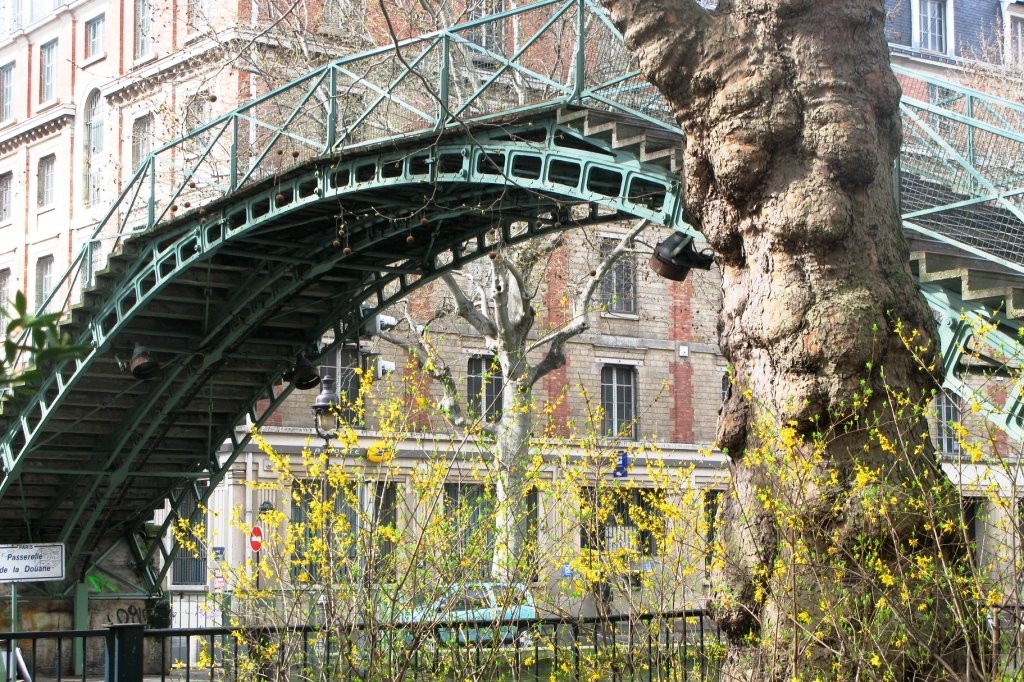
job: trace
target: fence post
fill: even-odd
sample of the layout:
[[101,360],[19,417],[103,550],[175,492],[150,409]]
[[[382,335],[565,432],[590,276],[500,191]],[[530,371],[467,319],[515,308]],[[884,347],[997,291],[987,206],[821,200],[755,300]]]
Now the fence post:
[[143,668],[144,634],[144,625],[136,623],[109,625],[105,645],[105,682],[142,682]]

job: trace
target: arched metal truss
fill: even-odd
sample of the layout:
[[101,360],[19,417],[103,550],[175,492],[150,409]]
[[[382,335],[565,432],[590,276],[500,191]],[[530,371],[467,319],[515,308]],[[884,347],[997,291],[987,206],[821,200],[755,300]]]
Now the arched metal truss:
[[[409,140],[408,147],[315,163],[181,218],[172,225],[129,240],[75,311],[68,331],[94,348],[86,358],[57,369],[9,433],[0,496],[15,501],[0,512],[9,525],[20,524],[22,538],[50,537],[66,543],[71,559],[83,558],[98,537],[131,530],[181,482],[208,476],[214,485],[244,444],[233,431],[245,418],[258,426],[288,392],[278,382],[298,352],[315,353],[319,340],[333,329],[336,344],[354,337],[365,319],[443,273],[495,249],[556,231],[634,217],[684,230],[678,183],[669,163],[645,163],[560,121],[572,113],[552,111],[514,126],[470,131],[427,141]],[[137,342],[165,361],[161,375],[144,382],[134,381],[121,367]],[[233,442],[226,466],[217,457],[223,442]]]

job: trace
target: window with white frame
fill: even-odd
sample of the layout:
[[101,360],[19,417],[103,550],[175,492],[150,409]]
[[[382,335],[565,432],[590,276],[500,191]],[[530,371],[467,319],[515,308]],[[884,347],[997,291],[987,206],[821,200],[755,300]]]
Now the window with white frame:
[[468,579],[484,579],[490,576],[495,539],[494,498],[493,486],[477,483],[452,482],[444,484],[444,512],[446,521],[451,525],[453,538],[455,546],[451,548],[451,557],[472,558],[465,574]]
[[960,446],[954,425],[961,423],[961,403],[959,397],[941,391],[936,398],[936,446],[940,454],[950,456],[959,454]]
[[[197,542],[195,551],[179,550],[173,561],[171,571],[171,583],[178,586],[204,586],[207,582],[207,561],[206,542]],[[189,486],[180,491],[177,512],[180,519],[187,520],[191,527],[198,528],[205,525],[204,513],[200,502],[208,486],[207,481],[199,481],[194,486]]]
[[132,126],[132,154],[131,161],[133,170],[137,170],[142,163],[146,160],[152,150],[153,142],[153,138],[154,118],[152,114],[146,114],[135,119]]
[[477,417],[483,417],[488,421],[496,421],[500,419],[503,409],[503,377],[501,367],[495,357],[488,355],[469,357],[467,376],[467,405],[470,413]]
[[7,121],[13,118],[13,101],[14,63],[13,62],[0,67],[0,121]]
[[55,169],[55,156],[51,154],[42,157],[38,160],[36,183],[37,181],[37,206],[41,208],[48,207],[52,205],[54,199]]
[[602,435],[632,439],[636,437],[635,409],[636,373],[634,366],[622,365],[604,365],[601,374],[601,404],[603,412]]
[[355,343],[335,349],[323,357],[319,366],[320,377],[332,376],[335,380],[335,388],[342,402],[337,407],[337,412],[340,419],[349,426],[358,427],[363,426],[360,416],[360,411],[357,403],[361,384],[360,370],[363,369],[363,357]]
[[[203,91],[192,95],[187,102],[182,122],[184,128],[183,133],[187,134],[206,123],[210,116],[209,101],[210,97],[208,92]],[[197,155],[204,151],[209,140],[210,133],[207,131],[188,138],[183,144],[188,154]]]
[[186,15],[186,21],[189,32],[192,33],[203,31],[209,26],[209,21],[210,7],[209,0],[188,0]]
[[58,44],[55,39],[41,46],[39,50],[39,103],[49,102],[55,98],[56,73],[57,61],[57,50]]
[[53,271],[54,259],[52,255],[39,257],[36,261],[35,272],[35,307],[37,311],[42,310],[44,302],[46,301],[52,291],[53,281]]
[[[472,28],[467,33],[468,39],[490,50],[501,53],[503,46],[505,21],[498,20],[496,21],[488,21]],[[466,9],[467,21],[479,20],[500,12],[505,9],[504,0],[470,0],[467,4]],[[478,57],[485,58],[482,54]]]
[[4,319],[12,297],[10,289],[11,283],[11,272],[10,268],[0,269],[0,319]]
[[[350,578],[360,569],[366,578],[394,580],[394,538],[398,525],[398,489],[395,481],[374,481],[335,488],[318,479],[303,479],[293,485],[289,536],[297,538],[292,559],[292,570],[295,577],[306,575],[309,579],[327,581]],[[330,527],[325,529],[322,515],[314,511],[331,508],[333,516],[325,521]],[[326,536],[327,543],[313,542]],[[334,571],[334,575],[328,575],[328,567]]]
[[105,15],[100,15],[87,21],[85,25],[85,38],[84,55],[87,60],[103,55],[104,51],[104,27]]
[[102,189],[102,177],[104,142],[104,104],[103,99],[99,91],[93,91],[86,100],[84,111],[84,147],[83,154],[85,191],[84,196],[84,202],[86,206],[93,206],[99,202]]
[[11,172],[0,174],[0,222],[6,222],[12,219],[12,203],[13,173]]
[[946,54],[948,44],[947,33],[949,26],[947,12],[947,0],[917,0],[918,14],[919,48],[926,50]]
[[136,60],[150,56],[153,50],[152,35],[152,11],[151,0],[135,0],[134,7],[134,46],[135,50],[134,55]]
[[88,250],[87,258],[82,262],[80,283],[83,291],[94,285],[96,275],[103,266],[103,254],[101,242],[98,240],[91,240],[87,242]]
[[962,529],[962,537],[967,543],[972,561],[976,567],[980,567],[983,541],[983,528],[987,501],[985,497],[963,496],[960,501]]
[[1024,67],[1024,15],[1019,16],[1011,16],[1008,23],[1009,35],[1007,42],[1009,53],[1009,64],[1019,67]]
[[665,537],[665,520],[664,513],[665,491],[660,489],[604,486],[600,487],[584,487],[581,491],[581,529],[580,544],[583,549],[614,552],[623,551],[634,553],[638,556],[653,557],[662,553],[657,540]]
[[23,24],[23,0],[10,0],[9,5],[8,25],[11,32],[15,32],[21,28]]
[[710,580],[711,576],[715,544],[717,537],[717,519],[723,496],[723,490],[709,489],[704,491],[703,498],[703,507],[705,528],[704,529],[705,551],[704,550],[705,579]]
[[[635,259],[632,253],[626,253],[619,258],[606,273],[601,284],[601,302],[605,310],[612,313],[627,314],[634,314],[638,313],[637,298],[637,272]],[[610,238],[602,239],[601,248],[602,258],[606,257],[617,245],[619,240]]]

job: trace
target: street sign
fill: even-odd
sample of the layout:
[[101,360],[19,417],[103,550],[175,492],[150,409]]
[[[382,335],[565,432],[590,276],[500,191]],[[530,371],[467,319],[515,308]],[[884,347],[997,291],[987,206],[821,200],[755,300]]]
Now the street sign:
[[64,580],[64,548],[64,543],[37,543],[33,544],[0,545],[0,582],[23,582]]
[[249,538],[249,543],[251,550],[255,553],[260,552],[263,542],[263,532],[260,526],[256,525],[251,530]]

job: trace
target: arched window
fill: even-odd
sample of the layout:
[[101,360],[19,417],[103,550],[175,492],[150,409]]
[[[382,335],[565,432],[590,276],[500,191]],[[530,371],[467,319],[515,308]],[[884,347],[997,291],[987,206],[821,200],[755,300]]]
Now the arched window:
[[102,97],[98,91],[93,91],[86,101],[84,115],[85,129],[84,142],[85,146],[83,157],[84,161],[85,205],[92,206],[99,202],[102,183],[102,162],[104,125],[104,109]]

